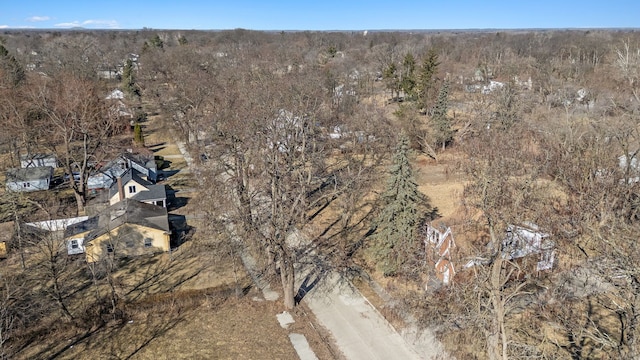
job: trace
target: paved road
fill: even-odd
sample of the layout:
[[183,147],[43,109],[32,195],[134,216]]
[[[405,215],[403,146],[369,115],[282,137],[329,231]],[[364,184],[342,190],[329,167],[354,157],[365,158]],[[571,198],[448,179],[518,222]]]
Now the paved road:
[[330,272],[319,282],[318,286],[310,291],[303,299],[321,324],[331,332],[339,348],[347,359],[357,360],[386,359],[420,359],[420,356],[409,347],[403,339],[368,301],[346,281],[334,272]]
[[[402,337],[364,296],[355,289],[350,282],[334,272],[326,272],[315,286],[302,299],[314,314],[318,320],[333,336],[338,347],[347,359],[352,360],[398,359],[409,360],[434,359],[439,351],[434,339],[422,337],[416,340],[410,346]],[[278,298],[278,293],[270,289],[267,283],[251,271],[255,268],[250,257],[245,254],[242,259],[246,268],[253,275],[254,280],[263,291],[267,300],[274,300]],[[184,144],[179,142],[177,144],[190,169],[195,170],[193,160],[189,155]],[[311,271],[307,269],[296,273],[297,281],[302,282],[304,276]],[[310,357],[304,352],[298,356],[306,359]],[[420,348],[420,355],[413,349]],[[301,237],[297,242],[305,240]]]

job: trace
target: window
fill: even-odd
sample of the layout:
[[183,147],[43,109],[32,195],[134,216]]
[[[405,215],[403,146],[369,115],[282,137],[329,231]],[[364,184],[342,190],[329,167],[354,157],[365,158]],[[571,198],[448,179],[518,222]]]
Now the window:
[[144,241],[144,246],[145,248],[149,248],[152,247],[152,239],[149,238],[145,238]]
[[78,240],[71,240],[71,248],[74,249],[78,249],[79,247],[79,245]]
[[112,244],[107,244],[106,247],[107,252],[109,253],[113,253],[114,249]]
[[136,193],[136,187],[135,185],[131,185],[127,188],[129,189],[129,193]]
[[23,182],[23,187],[28,188],[30,187],[30,183],[28,182],[24,183]]
[[155,205],[164,207],[164,201],[160,200],[158,201],[157,202],[156,200]]

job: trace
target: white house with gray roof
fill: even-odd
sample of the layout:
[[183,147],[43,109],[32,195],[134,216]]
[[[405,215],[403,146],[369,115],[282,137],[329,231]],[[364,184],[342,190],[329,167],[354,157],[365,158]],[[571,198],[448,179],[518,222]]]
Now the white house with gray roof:
[[125,199],[130,199],[149,204],[166,207],[166,192],[164,184],[154,184],[144,179],[143,174],[134,168],[130,168],[117,178],[117,180],[110,186],[109,192],[110,204],[112,205]]
[[10,191],[25,192],[44,190],[48,190],[52,181],[53,173],[53,167],[49,166],[17,168],[8,169],[6,173],[6,189]]

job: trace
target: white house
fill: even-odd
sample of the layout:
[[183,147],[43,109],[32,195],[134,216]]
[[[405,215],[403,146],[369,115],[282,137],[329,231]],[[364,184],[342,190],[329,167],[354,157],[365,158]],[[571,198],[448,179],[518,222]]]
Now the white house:
[[[64,234],[68,227],[87,221],[90,217],[86,216],[82,216],[81,217],[67,218],[27,223],[24,225],[56,234],[62,239]],[[69,239],[65,240],[65,246],[69,255],[81,254],[85,252],[83,241],[83,238],[79,238]]]
[[42,190],[48,190],[52,180],[53,174],[53,167],[49,166],[42,166],[38,167],[16,168],[6,170],[6,189],[10,191],[26,192]]
[[508,225],[506,234],[502,244],[502,258],[508,260],[516,259],[535,254],[539,254],[540,259],[536,266],[538,271],[548,270],[552,268],[555,260],[555,243],[549,239],[549,234],[540,231],[537,225],[533,224],[527,224],[523,226]]
[[101,167],[90,175],[87,180],[87,186],[89,190],[109,189],[118,177],[123,175],[125,171],[131,168],[137,170],[142,178],[152,183],[156,182],[158,170],[153,155],[147,156],[140,154],[124,153]]

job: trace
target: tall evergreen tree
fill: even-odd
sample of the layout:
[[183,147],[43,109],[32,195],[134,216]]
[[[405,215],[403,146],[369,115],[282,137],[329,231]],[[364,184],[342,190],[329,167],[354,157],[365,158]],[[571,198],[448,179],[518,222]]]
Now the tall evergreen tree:
[[122,77],[122,86],[126,92],[130,95],[135,96],[139,96],[139,91],[137,87],[134,72],[134,67],[132,59],[127,59],[123,68]]
[[134,140],[135,144],[139,146],[143,146],[145,145],[144,136],[142,130],[141,124],[137,121],[134,126]]
[[416,61],[414,57],[411,53],[407,53],[403,60],[403,69],[401,83],[401,88],[404,93],[406,98],[410,98],[411,99],[415,98],[415,88],[416,84],[415,73]]
[[[25,78],[25,73],[23,68],[13,55],[12,56],[2,43],[0,46],[0,75],[4,74],[8,83],[12,86],[16,86],[20,84]],[[0,77],[0,81],[4,81],[6,80]]]
[[421,251],[422,245],[417,236],[417,228],[422,211],[432,212],[427,199],[418,189],[409,160],[409,141],[406,135],[402,134],[397,145],[386,190],[382,196],[384,207],[375,221],[376,231],[374,235],[371,251],[379,269],[387,276],[393,276],[399,273],[405,265],[414,263],[416,257]]
[[425,109],[429,108],[429,103],[431,99],[431,95],[433,92],[435,84],[435,77],[438,67],[440,64],[437,53],[434,49],[430,49],[423,61],[418,76],[416,87],[417,94],[420,105]]
[[446,80],[440,89],[437,101],[433,110],[432,121],[434,133],[434,138],[436,145],[441,145],[442,149],[444,150],[447,144],[450,143],[453,138],[453,133],[451,125],[451,121],[447,114],[449,106],[448,107],[449,85]]
[[397,99],[397,95],[400,90],[400,83],[396,64],[392,63],[385,68],[383,72],[383,76],[386,86],[390,91],[392,100]]

